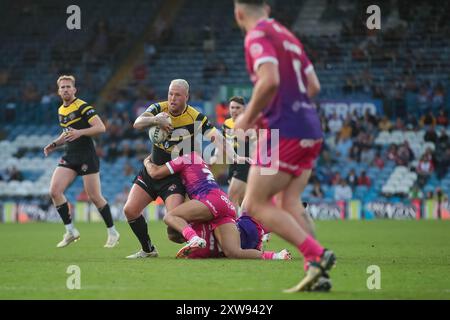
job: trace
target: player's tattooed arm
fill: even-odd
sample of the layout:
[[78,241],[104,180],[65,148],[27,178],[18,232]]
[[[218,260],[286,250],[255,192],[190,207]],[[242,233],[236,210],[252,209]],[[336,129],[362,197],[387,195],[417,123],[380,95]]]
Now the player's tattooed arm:
[[144,165],[148,174],[154,179],[162,179],[172,174],[169,169],[166,165],[164,165],[158,166],[151,161],[151,155],[144,160]]

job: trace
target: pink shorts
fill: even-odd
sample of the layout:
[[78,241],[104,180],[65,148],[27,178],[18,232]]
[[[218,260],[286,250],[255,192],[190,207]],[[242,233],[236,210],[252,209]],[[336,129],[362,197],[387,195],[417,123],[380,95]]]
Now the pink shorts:
[[206,196],[202,197],[195,197],[195,201],[196,200],[201,202],[207,206],[214,217],[213,220],[209,221],[212,229],[213,230],[219,226],[228,223],[235,223],[236,215],[236,210],[233,204],[229,199],[227,194],[221,190],[216,189],[209,192]]
[[[274,148],[278,148],[278,159],[272,159],[272,154],[276,157],[272,150],[261,150],[261,143],[258,144],[256,165],[261,167],[277,169],[297,177],[301,175],[304,170],[309,170],[313,168],[314,162],[318,157],[320,153],[323,141],[322,139],[316,140],[280,138],[279,144]],[[271,147],[270,137],[263,142],[267,147]]]

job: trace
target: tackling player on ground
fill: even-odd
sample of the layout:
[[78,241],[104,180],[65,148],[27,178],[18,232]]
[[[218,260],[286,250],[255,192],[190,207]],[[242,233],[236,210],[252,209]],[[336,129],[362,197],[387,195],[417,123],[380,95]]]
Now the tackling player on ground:
[[[265,251],[263,252],[262,238],[264,234],[262,226],[249,216],[242,216],[235,221],[240,240],[240,248],[233,248],[236,246],[231,246],[226,244],[220,243],[215,236],[216,232],[212,224],[208,222],[198,223],[191,223],[190,226],[198,235],[206,241],[206,246],[195,251],[188,252],[183,256],[184,258],[193,259],[219,258],[223,257],[234,258],[238,258],[241,256],[233,252],[239,251],[239,249],[254,249],[262,252],[260,257],[254,256],[258,259],[271,260],[291,260],[291,255],[285,248],[279,252]],[[185,239],[181,233],[168,226],[167,230],[168,236],[171,241],[182,244],[185,243]],[[226,247],[228,251],[223,253],[222,247]]]
[[164,218],[164,222],[169,226],[182,234],[189,243],[178,252],[177,257],[187,256],[190,252],[206,246],[206,241],[198,235],[188,223],[193,222],[209,222],[215,235],[222,247],[223,251],[227,257],[246,259],[257,259],[262,257],[261,252],[253,249],[242,250],[240,245],[239,234],[237,231],[235,222],[236,216],[235,207],[228,198],[226,193],[221,190],[205,162],[196,152],[193,152],[179,157],[169,162],[164,165],[158,166],[152,163],[148,157],[145,162],[146,169],[151,177],[155,179],[160,179],[175,174],[179,173],[185,187],[190,200],[167,212]]

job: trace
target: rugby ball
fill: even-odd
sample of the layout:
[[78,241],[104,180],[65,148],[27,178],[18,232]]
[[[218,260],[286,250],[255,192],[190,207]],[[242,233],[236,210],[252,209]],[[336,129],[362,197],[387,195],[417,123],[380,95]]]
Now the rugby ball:
[[[169,133],[158,126],[152,126],[148,131],[149,138],[152,142],[153,143],[161,143],[167,139],[169,135]],[[168,118],[169,122],[171,122],[171,120],[172,119]]]

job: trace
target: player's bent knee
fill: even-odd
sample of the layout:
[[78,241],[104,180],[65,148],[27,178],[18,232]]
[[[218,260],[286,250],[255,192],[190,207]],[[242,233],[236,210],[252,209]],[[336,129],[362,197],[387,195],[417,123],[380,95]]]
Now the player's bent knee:
[[236,259],[240,258],[240,250],[229,248],[222,248],[223,250],[224,255],[228,258],[232,259]]
[[126,204],[123,210],[126,217],[128,221],[136,219],[142,214],[132,206]]
[[57,199],[63,196],[64,194],[63,195],[63,190],[59,189],[61,188],[51,187],[50,190],[49,194],[52,199]]
[[170,214],[166,213],[163,218],[163,222],[167,225],[171,225],[170,224],[173,218]]
[[303,215],[306,212],[304,208],[299,201],[296,203],[283,203],[282,205],[282,209],[289,212],[295,212]]
[[250,216],[257,216],[259,211],[260,211],[261,207],[261,206],[258,202],[254,201],[247,201],[245,206],[246,206],[247,211]]
[[170,210],[166,212],[165,216],[167,216],[169,218],[177,217],[181,217],[181,218],[185,217],[186,213],[185,211],[176,210],[176,208],[171,210]]

